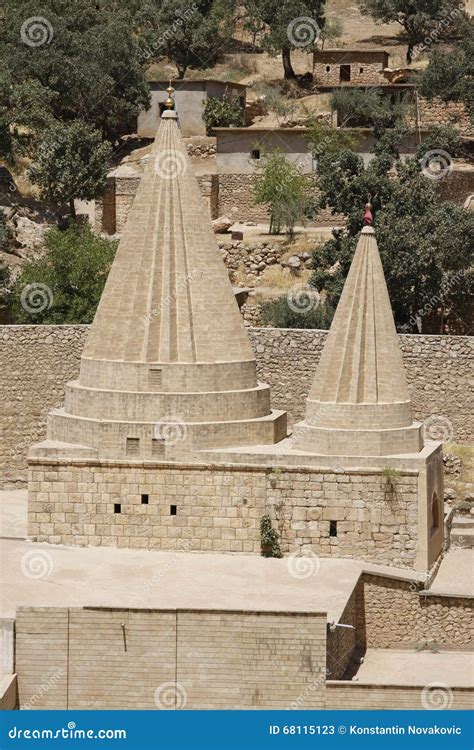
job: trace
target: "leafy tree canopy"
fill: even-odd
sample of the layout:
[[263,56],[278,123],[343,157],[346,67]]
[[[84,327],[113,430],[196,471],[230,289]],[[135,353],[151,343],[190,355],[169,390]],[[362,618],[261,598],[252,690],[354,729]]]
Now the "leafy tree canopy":
[[[421,172],[419,159],[409,159],[404,165],[389,151],[377,155],[366,169],[357,154],[347,150],[336,161],[330,157],[321,159],[319,172],[322,204],[348,216],[347,230],[333,231],[334,237],[315,253],[313,264],[316,269],[311,282],[319,289],[325,289],[330,303],[336,305],[351,263],[357,240],[357,235],[362,227],[364,206],[369,197],[373,205],[377,238],[396,322],[404,330],[426,330],[433,322],[433,312],[441,310],[441,322],[446,309],[462,320],[465,315],[468,298],[473,286],[472,274],[469,270],[472,258],[471,238],[474,228],[474,216],[462,207],[449,203],[440,203],[432,181]],[[442,325],[436,316],[437,333]],[[397,178],[392,172],[396,164]]]
[[298,219],[304,216],[308,183],[305,175],[300,172],[297,165],[289,161],[281,150],[276,149],[264,154],[258,164],[259,172],[254,189],[256,203],[265,205],[270,212],[270,234],[278,234],[284,225],[291,236],[295,224]]
[[286,295],[262,304],[262,321],[266,324],[279,328],[320,329],[327,329],[330,327],[334,313],[334,308],[328,303],[322,303],[317,306],[309,306],[308,311],[299,311],[290,306]]
[[68,125],[56,123],[45,130],[37,150],[36,159],[31,165],[28,171],[30,179],[39,185],[43,199],[59,204],[68,203],[74,216],[74,199],[91,200],[102,192],[105,187],[108,163],[112,152],[110,144],[102,140],[100,133],[82,120],[77,120]]
[[465,19],[466,15],[458,3],[453,3],[453,0],[361,0],[360,7],[362,12],[373,17],[377,21],[384,23],[396,22],[403,27],[406,37],[408,46],[407,53],[407,62],[412,62],[415,46],[423,44],[429,46],[453,33]]
[[442,52],[436,49],[432,52],[428,66],[419,79],[419,90],[421,95],[429,99],[439,97],[445,101],[464,101],[472,111],[474,99],[474,43],[471,24],[470,35],[465,38],[459,46],[449,52]]
[[51,230],[45,236],[45,253],[40,257],[27,262],[13,284],[10,303],[12,318],[18,323],[61,324],[84,324],[92,322],[118,243],[96,236],[88,226],[81,227],[74,223],[67,231]]
[[291,49],[312,49],[324,24],[324,12],[325,0],[252,0],[248,2],[244,0],[243,5],[247,16],[261,22],[263,27],[262,47],[272,55],[282,54],[285,78],[294,78],[295,74],[291,61]]
[[206,129],[207,135],[212,135],[215,127],[238,127],[244,125],[244,113],[238,97],[225,96],[221,99],[214,97],[208,97],[205,102],[203,114],[203,118],[206,125]]
[[32,128],[51,119],[70,121],[79,118],[99,129],[105,137],[112,141],[131,128],[139,110],[149,104],[149,95],[144,75],[143,61],[134,31],[133,3],[96,2],[92,0],[39,0],[4,0],[0,33],[0,65],[9,87],[0,87],[0,118],[2,109],[7,109],[10,126],[25,125]]
[[176,65],[179,78],[183,78],[188,68],[204,69],[215,65],[222,45],[231,35],[233,28],[233,7],[228,0],[165,0],[156,4],[152,19],[153,30],[146,53],[148,56],[157,57],[166,56]]

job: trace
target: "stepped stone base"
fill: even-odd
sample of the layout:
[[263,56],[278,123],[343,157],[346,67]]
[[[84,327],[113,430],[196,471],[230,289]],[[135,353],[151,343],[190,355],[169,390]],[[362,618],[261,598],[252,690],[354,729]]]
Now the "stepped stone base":
[[423,443],[421,431],[422,423],[413,423],[412,426],[387,429],[337,429],[321,427],[316,427],[304,421],[294,425],[294,442],[296,448],[330,456],[343,456],[349,453],[364,456],[385,456],[403,453],[417,453],[422,449]]

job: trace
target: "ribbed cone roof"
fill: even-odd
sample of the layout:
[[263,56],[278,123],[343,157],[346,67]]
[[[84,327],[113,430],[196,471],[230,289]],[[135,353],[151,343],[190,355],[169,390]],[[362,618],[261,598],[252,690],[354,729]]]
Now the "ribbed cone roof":
[[326,403],[357,404],[389,404],[410,401],[404,369],[382,265],[373,228],[365,227],[361,233],[356,250],[319,364],[309,396],[309,400]]
[[207,208],[204,203],[173,113],[165,113],[142,178],[84,350],[84,357],[94,360],[115,360],[129,362],[179,363],[249,361],[254,357],[212,229]]

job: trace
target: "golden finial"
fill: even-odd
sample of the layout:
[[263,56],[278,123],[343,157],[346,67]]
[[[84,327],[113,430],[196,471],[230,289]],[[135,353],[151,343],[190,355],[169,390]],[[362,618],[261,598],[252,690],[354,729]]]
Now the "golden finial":
[[175,91],[171,84],[171,80],[170,78],[168,87],[166,90],[168,94],[168,98],[166,99],[164,103],[165,107],[169,110],[174,109],[174,105],[175,105],[174,99],[172,95]]

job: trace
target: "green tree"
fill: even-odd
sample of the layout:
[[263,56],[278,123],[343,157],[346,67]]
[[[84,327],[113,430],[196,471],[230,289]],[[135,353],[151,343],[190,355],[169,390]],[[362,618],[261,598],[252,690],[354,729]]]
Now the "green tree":
[[291,79],[296,78],[291,59],[291,50],[296,49],[312,49],[324,24],[324,12],[325,0],[252,0],[248,3],[244,0],[243,6],[248,17],[254,19],[254,23],[261,22],[264,30],[261,45],[271,55],[275,56],[281,53],[285,79]]
[[439,97],[445,101],[464,101],[471,111],[472,117],[472,107],[474,100],[474,42],[472,36],[472,24],[470,30],[470,35],[462,41],[460,45],[451,51],[445,53],[435,49],[430,57],[429,63],[424,72],[420,75],[418,83],[421,95],[428,99]]
[[244,125],[244,113],[238,97],[225,95],[222,99],[215,97],[208,97],[205,102],[203,114],[203,118],[206,125],[206,131],[209,136],[213,134],[213,129],[217,127],[239,127]]
[[115,254],[117,243],[97,236],[92,231],[89,226],[81,227],[73,223],[67,231],[51,230],[45,235],[45,252],[40,257],[27,261],[13,285],[10,304],[12,317],[18,323],[59,324],[86,324],[92,321],[111,265]]
[[68,203],[73,217],[75,217],[74,199],[92,200],[105,189],[108,163],[112,152],[110,144],[102,141],[101,134],[83,121],[77,120],[68,126],[57,122],[45,131],[37,150],[36,160],[32,163],[28,171],[29,178],[40,187],[42,198],[58,204]]
[[307,133],[305,137],[310,151],[313,157],[318,159],[325,154],[334,158],[344,151],[353,147],[354,143],[354,138],[350,133],[340,129],[331,127],[315,117],[311,117],[306,121]]
[[308,186],[308,180],[300,171],[297,165],[289,161],[281,150],[276,149],[263,155],[258,165],[259,173],[254,187],[255,203],[265,205],[270,213],[270,234],[279,234],[283,225],[291,236],[296,221],[305,215]]
[[[67,0],[4,0],[2,8],[2,25],[0,29],[0,67],[3,76],[8,77],[8,119],[10,127],[48,118],[67,122],[79,118],[101,131],[104,138],[115,141],[119,135],[132,131],[138,112],[149,105],[149,93],[144,74],[144,62],[135,31],[133,17],[128,3],[96,2],[92,0],[76,0],[73,4]],[[43,95],[43,108],[39,113],[40,91]],[[31,100],[27,93],[33,89],[36,93]],[[20,86],[27,87],[23,92],[17,90]]]
[[188,68],[204,69],[212,67],[216,64],[220,50],[223,44],[231,35],[233,27],[232,8],[227,0],[163,0],[157,7],[154,22],[156,29],[155,37],[148,49],[148,54],[154,57],[165,56],[177,66],[178,78],[183,78]]
[[377,21],[381,23],[398,23],[404,30],[408,46],[407,53],[407,63],[412,62],[415,46],[423,44],[428,46],[452,34],[459,26],[465,17],[465,13],[461,10],[458,3],[453,4],[452,0],[361,0],[360,5],[362,13],[370,15]]
[[330,102],[331,108],[337,112],[339,127],[359,127],[368,125],[373,128],[374,134],[378,139],[388,128],[392,128],[401,121],[406,112],[407,108],[401,95],[399,95],[394,103],[388,97],[384,95],[381,89],[371,87],[366,89],[352,88],[345,88],[335,91],[331,96]]
[[[461,207],[450,203],[440,203],[432,180],[420,172],[420,159],[409,159],[404,165],[390,153],[376,156],[365,170],[359,156],[347,151],[336,162],[322,159],[319,173],[322,192],[322,203],[348,216],[348,229],[333,231],[333,238],[314,254],[313,264],[316,269],[311,283],[319,289],[324,289],[331,306],[337,304],[355,249],[358,233],[362,227],[364,205],[370,194],[374,209],[377,238],[396,322],[401,330],[425,331],[435,324],[437,333],[442,331],[446,311],[462,319],[465,315],[468,298],[473,288],[472,274],[469,270],[472,259],[471,239],[474,227],[474,216]],[[397,167],[397,179],[390,172],[395,163]]]

